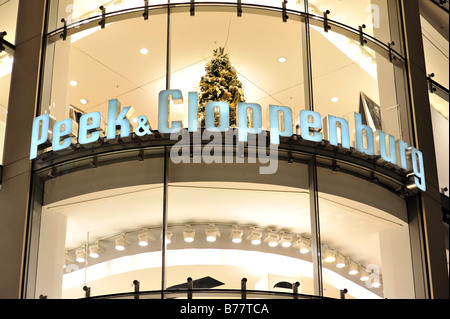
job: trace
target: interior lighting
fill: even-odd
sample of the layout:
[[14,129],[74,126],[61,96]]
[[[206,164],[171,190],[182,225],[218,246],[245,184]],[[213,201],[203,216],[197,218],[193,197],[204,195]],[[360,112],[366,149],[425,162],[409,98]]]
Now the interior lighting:
[[78,82],[74,80],[73,80],[69,82],[70,86],[74,87],[78,85]]
[[218,235],[220,238],[220,233],[217,227],[216,228],[214,224],[211,224],[206,230],[206,240],[209,242],[215,242]]
[[346,265],[346,261],[344,257],[342,255],[338,254],[336,260],[336,267],[339,268],[344,268]]
[[360,275],[360,279],[361,281],[365,281],[369,280],[369,276],[367,272],[368,271],[362,270],[361,269]]
[[331,100],[334,104],[335,103],[339,102],[339,98],[337,97],[332,97]]
[[80,263],[82,263],[86,261],[86,253],[85,248],[83,248],[76,251],[76,261]]
[[184,241],[190,243],[194,241],[195,235],[195,229],[190,226],[191,225],[186,225],[183,233],[184,237]]
[[144,55],[148,54],[149,52],[150,51],[146,48],[141,48],[140,51],[141,54]]
[[257,231],[254,229],[252,229],[252,230],[247,238],[248,239],[250,240],[253,245],[257,245],[261,244],[261,240],[262,234],[261,232]]
[[103,245],[102,247],[99,242],[96,242],[96,243],[90,246],[89,249],[90,251],[89,256],[92,258],[99,258],[100,254],[104,251]]
[[115,249],[119,251],[121,251],[125,250],[126,242],[126,234],[122,234],[120,237],[115,240]]
[[86,99],[80,99],[80,103],[84,105],[88,104],[88,100]]
[[359,270],[357,265],[353,262],[351,260],[349,267],[349,272],[347,272],[351,275],[355,275],[358,274]]
[[299,241],[299,249],[301,254],[308,254],[310,251],[310,245],[308,241],[302,238]]
[[375,275],[373,275],[371,280],[371,284],[373,288],[380,288],[381,286],[381,278]]
[[287,58],[284,57],[280,57],[278,60],[278,62],[283,63],[287,62]]
[[5,57],[0,58],[0,78],[1,78],[11,73],[12,71],[12,69],[14,58],[8,55],[3,56]]
[[266,237],[265,242],[267,242],[270,247],[277,247],[278,245],[279,239],[279,235],[273,231],[269,230],[268,232],[267,239]]
[[169,244],[173,241],[172,240],[173,232],[171,231],[167,231],[166,238],[166,243]]
[[144,233],[139,234],[138,237],[139,245],[143,247],[145,247],[149,245],[149,241],[152,240],[154,240],[154,238],[149,232],[146,228],[143,232]]
[[282,247],[287,248],[291,247],[292,245],[292,236],[282,233],[281,236],[281,240],[280,240]]
[[334,250],[328,249],[327,250],[324,256],[324,261],[328,263],[331,263],[335,261],[336,259],[336,252]]
[[242,242],[243,231],[236,226],[233,226],[233,228],[231,232],[231,236],[232,242],[237,244]]

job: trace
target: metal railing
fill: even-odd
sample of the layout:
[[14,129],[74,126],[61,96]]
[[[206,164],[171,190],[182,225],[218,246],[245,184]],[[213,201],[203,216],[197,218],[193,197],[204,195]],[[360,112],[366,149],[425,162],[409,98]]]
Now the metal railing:
[[[133,281],[134,291],[132,292],[95,296],[91,296],[91,287],[84,286],[85,298],[94,299],[188,299],[207,299],[211,298],[218,299],[238,299],[242,300],[255,299],[290,299],[297,300],[328,299],[330,298],[298,293],[300,282],[292,283],[292,292],[264,291],[260,290],[247,290],[247,278],[241,279],[241,289],[219,289],[195,288],[191,276],[186,281],[187,288],[171,289],[151,291],[140,291],[140,283],[137,279]],[[341,299],[345,299],[347,289],[340,290]],[[40,299],[46,299],[46,296],[41,296]]]

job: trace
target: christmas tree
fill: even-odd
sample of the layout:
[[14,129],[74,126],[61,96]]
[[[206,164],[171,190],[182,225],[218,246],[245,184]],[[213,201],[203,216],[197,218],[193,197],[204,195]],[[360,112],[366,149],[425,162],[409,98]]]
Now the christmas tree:
[[[228,56],[224,51],[224,48],[219,48],[214,51],[213,58],[206,64],[206,75],[201,78],[199,89],[199,101],[198,112],[202,127],[205,127],[205,105],[209,102],[220,102],[218,101],[228,102],[230,107],[230,127],[236,127],[236,115],[237,107],[239,102],[245,102],[245,100],[242,83],[238,80],[237,73],[232,65]],[[218,126],[220,121],[218,113],[215,116],[215,125]]]

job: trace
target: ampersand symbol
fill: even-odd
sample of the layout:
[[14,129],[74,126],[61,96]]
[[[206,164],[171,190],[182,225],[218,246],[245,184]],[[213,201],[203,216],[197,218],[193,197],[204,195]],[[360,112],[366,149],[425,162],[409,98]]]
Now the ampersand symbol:
[[148,123],[148,118],[145,116],[140,116],[138,119],[138,125],[135,132],[137,136],[142,137],[146,135],[152,135],[152,133],[150,129],[150,125]]

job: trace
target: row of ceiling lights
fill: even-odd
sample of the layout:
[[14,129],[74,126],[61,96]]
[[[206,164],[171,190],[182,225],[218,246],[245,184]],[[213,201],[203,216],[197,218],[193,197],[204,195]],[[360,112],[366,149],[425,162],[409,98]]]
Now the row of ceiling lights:
[[[142,48],[141,47],[140,52],[143,55],[147,55],[149,52],[150,51],[146,48]],[[72,80],[69,82],[70,86],[74,87],[78,86],[78,82],[74,80]],[[283,57],[279,57],[281,58],[278,58],[278,62],[282,63],[286,63],[287,62],[287,58]],[[81,104],[86,105],[88,104],[88,100],[84,98],[80,99],[80,101]],[[339,98],[335,97],[331,98],[331,100],[333,103],[337,103],[339,100]]]
[[[276,247],[280,245],[285,248],[294,247],[298,247],[300,254],[308,254],[311,250],[311,243],[309,239],[299,235],[290,234],[282,231],[267,230],[265,239],[263,241],[263,231],[253,227],[246,238],[253,245],[259,245],[265,242],[270,247]],[[323,261],[327,264],[335,263],[335,266],[340,269],[348,268],[348,274],[354,276],[359,274],[360,281],[368,281],[371,277],[369,272],[362,266],[333,249],[322,244],[322,251]],[[205,229],[206,241],[214,243],[221,234],[219,229],[215,224],[211,224]],[[155,237],[150,233],[148,229],[144,229],[138,236],[138,244],[143,247],[149,246],[150,241],[155,241]],[[234,244],[238,244],[242,242],[244,237],[244,232],[241,227],[234,225],[231,230],[230,238]],[[187,224],[183,230],[183,238],[186,243],[191,243],[195,241],[196,231],[194,226]],[[94,259],[99,257],[105,250],[99,241],[89,245],[89,257]],[[115,241],[115,249],[123,252],[130,243],[127,238],[127,233],[122,233]],[[83,264],[86,260],[86,246],[76,250],[76,261]],[[168,244],[172,243],[173,231],[167,231],[166,242]],[[372,280],[372,286],[376,288],[381,286],[380,279]]]

